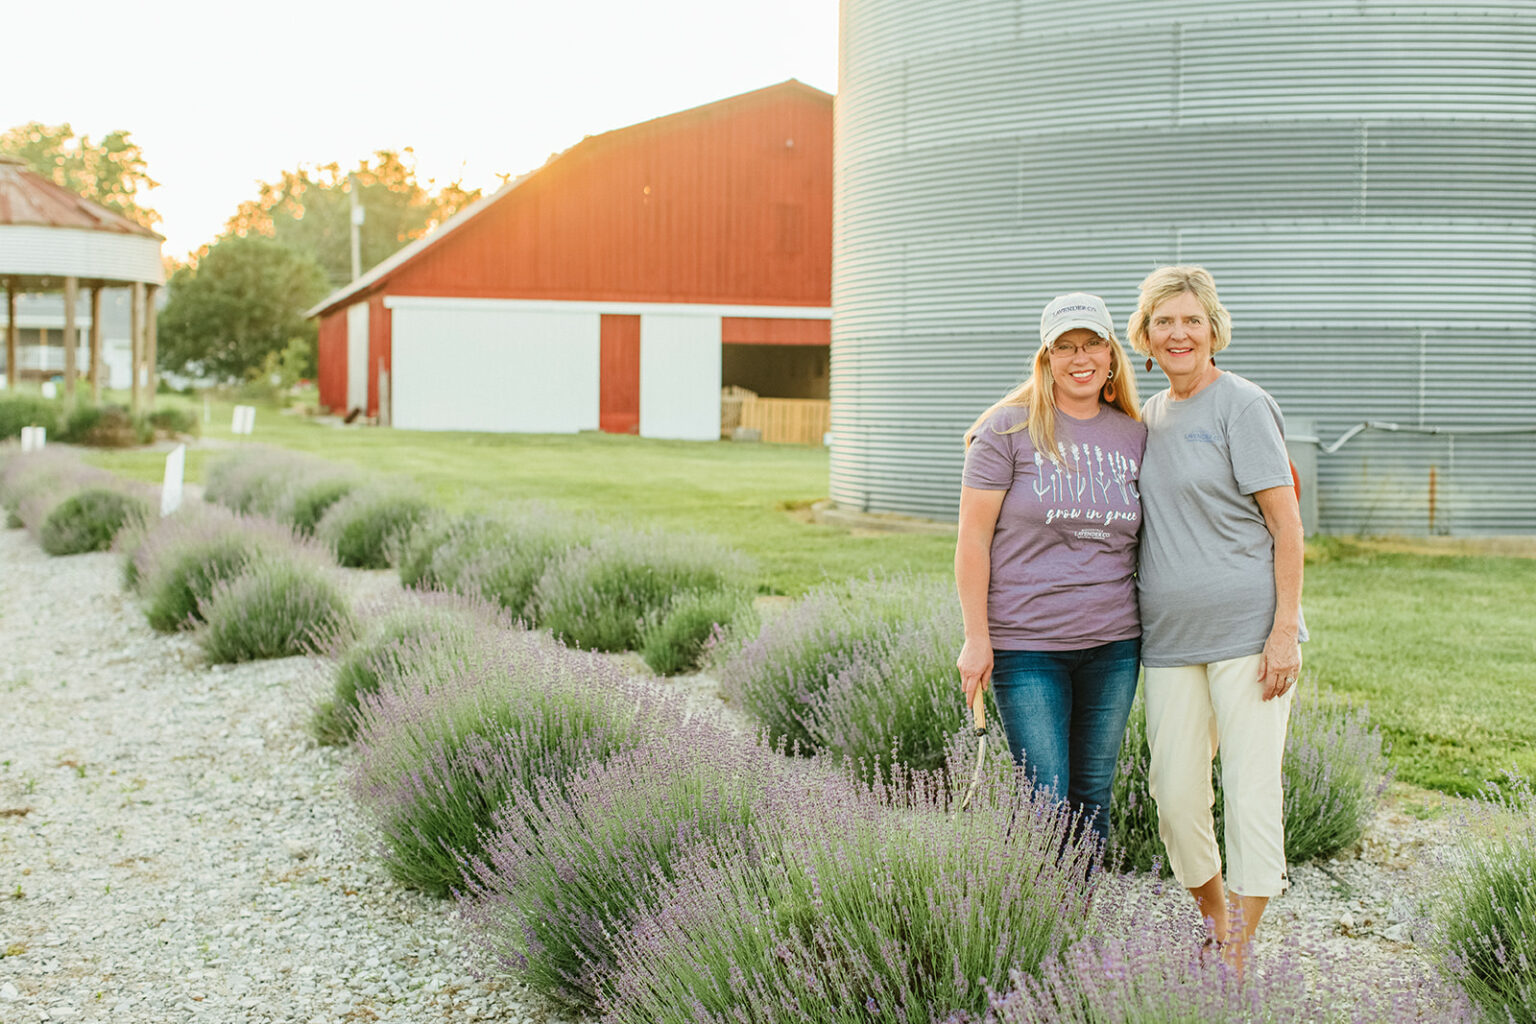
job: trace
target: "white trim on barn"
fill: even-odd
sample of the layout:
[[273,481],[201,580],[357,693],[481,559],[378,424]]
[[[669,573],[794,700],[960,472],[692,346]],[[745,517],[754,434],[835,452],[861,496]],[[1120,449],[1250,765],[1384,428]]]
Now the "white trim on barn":
[[618,302],[403,296],[386,295],[383,304],[390,309],[441,309],[494,308],[528,311],[575,311],[615,315],[677,314],[700,316],[810,320],[830,320],[833,315],[830,307],[740,305],[687,303]]

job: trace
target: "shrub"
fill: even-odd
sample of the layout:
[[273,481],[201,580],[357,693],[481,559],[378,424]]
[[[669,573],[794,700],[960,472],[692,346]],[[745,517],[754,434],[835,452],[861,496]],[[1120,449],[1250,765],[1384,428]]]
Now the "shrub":
[[275,518],[282,507],[285,497],[296,482],[336,476],[334,468],[311,456],[273,448],[256,446],[237,450],[213,461],[207,466],[204,493],[205,500],[222,505],[238,513],[256,514]]
[[1475,1002],[1490,1021],[1536,1022],[1536,815],[1536,799],[1528,781],[1515,775],[1504,784],[1488,783],[1470,812],[1455,862],[1444,866],[1438,877],[1444,886],[1437,899],[1430,943],[1443,973]]
[[43,524],[59,503],[81,490],[92,487],[115,487],[117,483],[111,474],[80,462],[73,453],[54,447],[39,452],[15,453],[0,468],[0,503],[5,506],[11,526],[26,526],[40,543]]
[[316,528],[316,533],[335,553],[337,561],[344,566],[373,569],[389,568],[392,555],[415,527],[427,517],[430,507],[425,500],[392,485],[356,488],[329,507]]
[[591,526],[567,513],[539,506],[526,506],[493,513],[441,519],[418,527],[403,546],[399,569],[403,586],[427,589],[441,589],[484,598],[501,606],[514,616],[525,617],[536,584],[552,562],[573,547],[588,542]]
[[342,654],[335,668],[332,696],[317,706],[310,720],[311,733],[323,744],[349,743],[356,735],[357,718],[362,698],[400,680],[424,673],[430,665],[451,664],[465,651],[475,632],[469,615],[449,608],[408,605],[391,610],[375,620],[363,635]]
[[751,584],[746,560],[734,552],[698,538],[652,533],[613,533],[596,537],[590,544],[570,550],[550,565],[535,587],[531,604],[533,620],[566,642],[583,648],[607,651],[632,650],[639,646],[643,622],[666,609],[678,594],[716,592],[747,594]]
[[155,409],[148,413],[146,420],[155,431],[170,435],[180,435],[199,436],[201,428],[201,419],[193,410],[182,407],[170,406]]
[[380,838],[385,864],[398,880],[438,896],[463,883],[463,864],[482,853],[482,839],[512,786],[546,775],[559,784],[584,764],[673,733],[686,717],[680,697],[665,694],[599,656],[568,650],[537,634],[517,632],[479,638],[461,660],[441,670],[414,675],[361,701],[357,736],[360,758],[351,785],[372,831]]
[[45,428],[49,438],[57,437],[60,403],[30,394],[0,394],[0,440],[19,437],[23,427],[40,426]]
[[475,941],[500,968],[511,970],[535,990],[585,1012],[595,1009],[615,968],[613,936],[629,931],[639,916],[653,909],[659,888],[673,878],[676,861],[704,841],[720,847],[739,847],[745,842],[760,796],[775,768],[775,757],[763,749],[746,749],[728,739],[718,727],[693,720],[678,734],[579,769],[562,787],[546,777],[513,786],[482,861],[476,862],[461,909]]
[[150,503],[146,498],[107,488],[89,488],[74,494],[54,507],[42,524],[40,532],[41,547],[51,555],[64,555],[108,550],[118,532],[127,525],[146,520],[151,511]]
[[281,558],[249,564],[236,578],[217,581],[199,611],[207,626],[197,637],[209,661],[222,664],[313,653],[354,628],[350,609],[337,586],[316,564],[298,559]]
[[[1283,763],[1284,824],[1287,862],[1298,863],[1325,857],[1353,844],[1360,837],[1387,783],[1388,769],[1379,729],[1371,724],[1367,710],[1322,691],[1304,679],[1293,701]],[[1112,802],[1113,845],[1127,867],[1147,871],[1166,859],[1157,828],[1156,806],[1148,791],[1149,750],[1143,701],[1137,698],[1122,746]],[[1218,838],[1223,835],[1223,795],[1219,759],[1212,772],[1216,798],[1214,813]]]
[[805,752],[824,752],[852,758],[874,768],[900,761],[913,768],[934,769],[942,766],[952,737],[969,722],[954,660],[963,630],[951,582],[898,577],[823,586],[764,624],[756,638],[742,642],[740,635],[723,647],[718,672],[725,693],[765,727],[772,742]]
[[756,621],[749,599],[740,591],[705,591],[680,594],[667,606],[651,615],[642,627],[639,639],[639,651],[647,665],[658,674],[669,675],[691,671],[698,668],[719,638],[731,626],[744,629]]
[[201,508],[166,517],[151,526],[132,551],[133,571],[125,571],[144,599],[147,619],[155,629],[166,632],[189,628],[202,618],[202,605],[211,597],[215,584],[239,576],[249,564],[288,555],[305,557],[323,564],[324,554],[315,547],[301,545],[289,530],[269,520]]
[[[1110,934],[1087,938],[1042,966],[1037,977],[1012,971],[1012,990],[994,998],[985,1024],[1236,1024],[1254,1021],[1266,1024],[1472,1024],[1476,1019],[1463,1000],[1414,970],[1412,963],[1363,966],[1355,957],[1333,956],[1323,950],[1288,947],[1283,956],[1261,959],[1242,976],[1216,957],[1203,958],[1187,924],[1170,924],[1166,918],[1141,913]],[[1314,960],[1314,970],[1303,969],[1304,958]]]
[[124,407],[113,404],[97,404],[81,399],[66,406],[59,427],[59,441],[97,447],[129,447],[150,442],[153,438],[153,428],[144,416],[134,414]]
[[358,486],[358,480],[344,474],[334,474],[308,479],[302,479],[290,486],[279,500],[276,516],[279,520],[289,523],[300,536],[309,537],[314,536],[319,523],[329,509]]
[[815,783],[783,774],[764,793],[752,846],[702,846],[678,865],[675,881],[663,888],[656,911],[616,938],[619,954],[605,1006],[608,1024],[695,1024],[699,1022],[887,1022],[940,1020],[947,1011],[978,1014],[987,1006],[987,979],[1003,979],[1011,966],[1028,972],[1080,935],[1091,897],[1090,854],[1068,840],[1069,816],[1046,789],[1036,794],[1021,776],[990,788],[968,813],[951,818],[941,779],[911,775],[886,793],[845,780]]

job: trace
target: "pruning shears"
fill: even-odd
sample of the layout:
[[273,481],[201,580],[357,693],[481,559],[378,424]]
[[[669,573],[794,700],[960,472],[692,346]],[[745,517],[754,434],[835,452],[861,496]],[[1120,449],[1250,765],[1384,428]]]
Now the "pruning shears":
[[961,811],[967,810],[981,783],[986,749],[986,736],[985,689],[978,686],[971,707],[974,726],[974,734],[977,739],[977,750],[975,767],[970,785],[959,807]]

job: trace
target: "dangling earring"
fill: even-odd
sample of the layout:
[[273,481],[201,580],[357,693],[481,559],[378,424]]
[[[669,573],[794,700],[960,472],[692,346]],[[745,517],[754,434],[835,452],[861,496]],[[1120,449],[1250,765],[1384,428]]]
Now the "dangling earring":
[[1210,360],[1211,365],[1214,367],[1217,366],[1213,355]]
[[1152,371],[1153,367],[1153,359],[1149,356],[1146,361],[1145,367],[1148,372]]
[[1114,403],[1117,393],[1115,388],[1112,383],[1114,374],[1111,368],[1106,377],[1106,381],[1101,391],[1102,397],[1105,402]]

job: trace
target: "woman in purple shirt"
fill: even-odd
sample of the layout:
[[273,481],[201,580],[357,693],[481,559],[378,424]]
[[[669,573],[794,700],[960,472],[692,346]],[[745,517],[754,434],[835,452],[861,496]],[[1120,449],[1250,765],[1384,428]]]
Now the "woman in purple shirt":
[[988,410],[968,429],[955,566],[966,636],[957,664],[967,704],[974,706],[991,684],[1014,762],[1024,767],[1036,785],[1050,787],[1089,823],[1101,845],[1108,839],[1112,781],[1138,675],[1140,626],[1134,577],[1141,515],[1138,482],[1145,443],[1134,379],[1102,298],[1074,292],[1052,300],[1042,313],[1040,342],[1030,378]]

